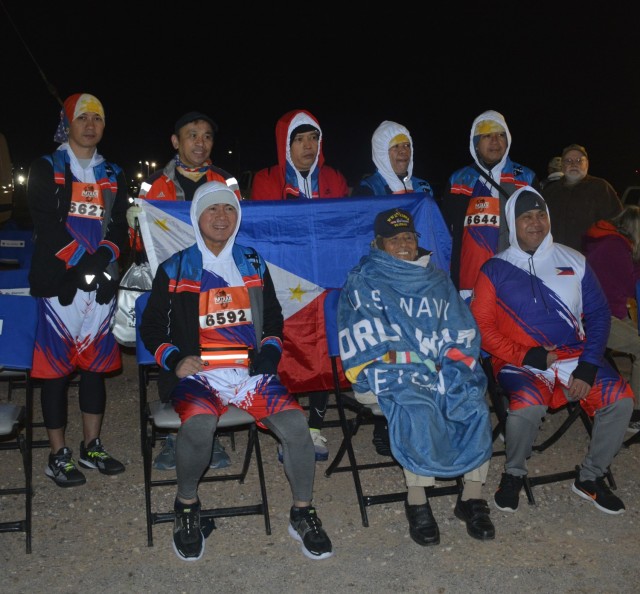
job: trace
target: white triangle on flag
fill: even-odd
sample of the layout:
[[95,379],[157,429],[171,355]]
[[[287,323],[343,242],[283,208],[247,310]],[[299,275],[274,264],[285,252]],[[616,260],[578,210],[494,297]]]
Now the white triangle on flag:
[[185,223],[173,216],[169,215],[163,210],[144,200],[138,201],[142,209],[139,218],[140,227],[147,257],[154,277],[159,265],[171,255],[193,244],[195,240],[193,228],[190,223]]
[[295,314],[305,307],[324,292],[323,288],[272,263],[267,262],[270,273],[275,286],[276,294],[283,310],[284,320]]

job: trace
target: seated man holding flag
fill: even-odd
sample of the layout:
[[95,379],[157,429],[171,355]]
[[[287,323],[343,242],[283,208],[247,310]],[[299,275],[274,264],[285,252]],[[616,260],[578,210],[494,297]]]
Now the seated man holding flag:
[[[200,478],[207,467],[218,419],[232,404],[250,413],[261,427],[271,430],[282,443],[284,468],[291,487],[293,503],[290,512],[289,534],[302,544],[303,553],[310,559],[324,559],[333,555],[332,544],[311,504],[315,469],[314,447],[302,408],[276,375],[282,349],[283,315],[266,262],[254,249],[235,242],[241,220],[240,203],[236,195],[224,182],[207,182],[196,190],[189,213],[197,242],[166,259],[157,269],[151,294],[142,318],[141,335],[147,349],[154,354],[160,367],[159,390],[163,399],[170,399],[182,422],[177,439],[176,454],[178,487],[175,503],[174,550],[181,560],[194,561],[202,558],[205,542],[200,526],[200,502],[197,492]],[[228,353],[230,358],[218,361],[206,356],[212,348],[218,356]]]

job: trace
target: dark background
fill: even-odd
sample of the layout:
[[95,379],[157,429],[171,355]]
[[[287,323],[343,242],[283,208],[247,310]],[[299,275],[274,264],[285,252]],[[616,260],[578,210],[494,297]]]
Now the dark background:
[[590,155],[590,174],[607,178],[620,194],[628,184],[640,185],[640,10],[637,3],[598,2],[596,11],[583,2],[397,3],[382,12],[367,4],[234,3],[232,7],[213,2],[48,3],[0,0],[0,44],[3,74],[0,131],[6,136],[14,165],[27,168],[33,159],[57,148],[53,140],[60,109],[52,90],[62,99],[75,92],[91,92],[104,103],[107,127],[98,151],[123,167],[130,179],[140,171],[139,160],[163,164],[173,156],[170,138],[175,120],[185,111],[202,110],[219,123],[212,161],[237,175],[276,163],[275,122],[289,109],[306,108],[320,120],[326,162],[342,171],[351,185],[372,169],[370,139],[381,120],[394,120],[408,127],[414,140],[414,173],[440,189],[454,170],[470,162],[469,133],[473,119],[486,109],[496,109],[505,115],[512,135],[511,158],[545,176],[547,161],[570,143],[584,144]]

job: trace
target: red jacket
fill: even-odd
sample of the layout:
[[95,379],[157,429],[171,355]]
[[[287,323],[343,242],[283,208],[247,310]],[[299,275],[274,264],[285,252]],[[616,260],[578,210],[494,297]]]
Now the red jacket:
[[316,162],[309,175],[314,176],[316,169],[318,173],[318,191],[313,194],[312,198],[333,198],[348,197],[349,189],[346,179],[340,172],[324,163],[324,157],[322,147],[322,135],[319,123],[313,115],[305,110],[293,110],[283,115],[276,124],[276,142],[278,158],[278,164],[261,170],[256,173],[253,180],[251,194],[251,200],[273,200],[286,199],[290,197],[298,197],[297,186],[291,179],[287,180],[287,165],[292,172],[294,167],[287,159],[287,153],[291,131],[302,123],[309,123],[317,127],[320,132],[319,148]]

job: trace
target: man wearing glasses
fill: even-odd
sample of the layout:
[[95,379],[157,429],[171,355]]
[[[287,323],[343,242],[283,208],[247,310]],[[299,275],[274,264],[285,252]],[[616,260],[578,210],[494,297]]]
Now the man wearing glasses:
[[582,239],[584,234],[591,225],[601,219],[610,219],[622,210],[622,204],[614,188],[605,179],[588,175],[589,160],[586,148],[577,144],[571,144],[562,151],[562,169],[564,176],[560,181],[546,186],[542,193],[548,205],[550,217],[553,222],[553,242],[564,244],[582,252]]

